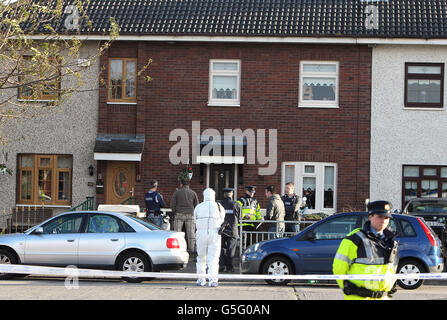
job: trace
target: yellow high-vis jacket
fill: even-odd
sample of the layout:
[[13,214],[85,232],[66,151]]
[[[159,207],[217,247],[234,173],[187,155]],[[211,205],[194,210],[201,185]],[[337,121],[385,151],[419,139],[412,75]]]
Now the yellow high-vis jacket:
[[[260,210],[260,206],[257,200],[253,198],[246,196],[242,196],[244,197],[239,198],[237,202],[238,206],[235,206],[235,209],[240,210],[241,214],[239,216],[244,220],[260,220],[262,219],[262,215]],[[252,224],[245,222],[244,221],[243,226],[253,226],[254,228],[254,224]]]
[[[343,239],[336,253],[333,263],[333,271],[334,275],[357,274],[380,274],[384,275],[391,274],[395,274],[398,264],[397,243],[394,239],[396,235],[389,229],[384,230],[384,239],[382,240],[375,236],[370,229],[370,223],[368,220],[363,228],[354,230]],[[388,299],[387,293],[392,289],[395,283],[395,279],[386,279],[384,280],[350,280],[349,287],[355,286],[361,288],[365,288],[372,291],[384,291],[382,299]],[[345,295],[345,299],[350,300],[364,300],[375,299],[370,297],[363,297],[353,294]],[[336,280],[339,285],[343,290],[345,285],[344,280]]]

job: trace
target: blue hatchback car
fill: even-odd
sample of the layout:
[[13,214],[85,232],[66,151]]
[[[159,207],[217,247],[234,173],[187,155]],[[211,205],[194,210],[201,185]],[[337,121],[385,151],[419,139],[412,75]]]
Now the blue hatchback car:
[[[283,238],[256,243],[248,248],[242,255],[242,273],[282,275],[291,274],[332,274],[332,265],[335,254],[343,238],[354,229],[359,228],[368,220],[368,212],[350,212],[332,215],[310,226],[295,236],[288,238]],[[422,218],[407,215],[393,214],[390,223],[390,228],[397,233],[398,247],[400,260],[397,272],[406,274],[411,273],[438,273],[443,271],[444,265],[441,244],[437,236]],[[407,280],[398,280],[398,285],[405,289],[416,289],[422,285],[423,279],[409,279]],[[291,280],[266,280],[269,284],[280,285],[286,284]]]

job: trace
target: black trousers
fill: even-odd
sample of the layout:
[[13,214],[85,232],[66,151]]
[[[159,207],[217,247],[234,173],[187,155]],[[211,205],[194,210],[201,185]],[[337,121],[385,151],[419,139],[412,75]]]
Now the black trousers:
[[221,243],[221,251],[219,263],[220,268],[225,267],[228,269],[232,269],[234,268],[233,263],[233,259],[235,255],[236,251],[237,239],[223,235],[222,234]]

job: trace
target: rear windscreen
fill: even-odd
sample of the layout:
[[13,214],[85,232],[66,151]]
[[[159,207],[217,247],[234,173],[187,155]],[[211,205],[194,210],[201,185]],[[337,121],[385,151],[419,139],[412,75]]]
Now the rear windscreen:
[[419,201],[415,201],[411,203],[410,203],[408,207],[408,212],[416,214],[419,213],[443,213],[447,214],[447,201],[438,201],[434,202],[430,201],[431,202]]

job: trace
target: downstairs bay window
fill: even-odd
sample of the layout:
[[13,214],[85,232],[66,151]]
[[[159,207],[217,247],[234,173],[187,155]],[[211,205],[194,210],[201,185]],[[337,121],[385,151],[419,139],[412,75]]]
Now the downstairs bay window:
[[310,198],[312,206],[309,210],[310,213],[319,213],[321,212],[331,214],[336,212],[337,178],[337,164],[333,163],[307,162],[284,162],[282,165],[282,193],[284,193],[284,187],[286,183],[291,182],[295,184],[295,193],[301,197],[306,196],[306,190],[310,191]]
[[18,204],[29,205],[58,205],[67,206],[71,205],[72,166],[72,155],[53,155],[31,154],[22,154],[18,156],[18,168],[17,172],[18,176]]

